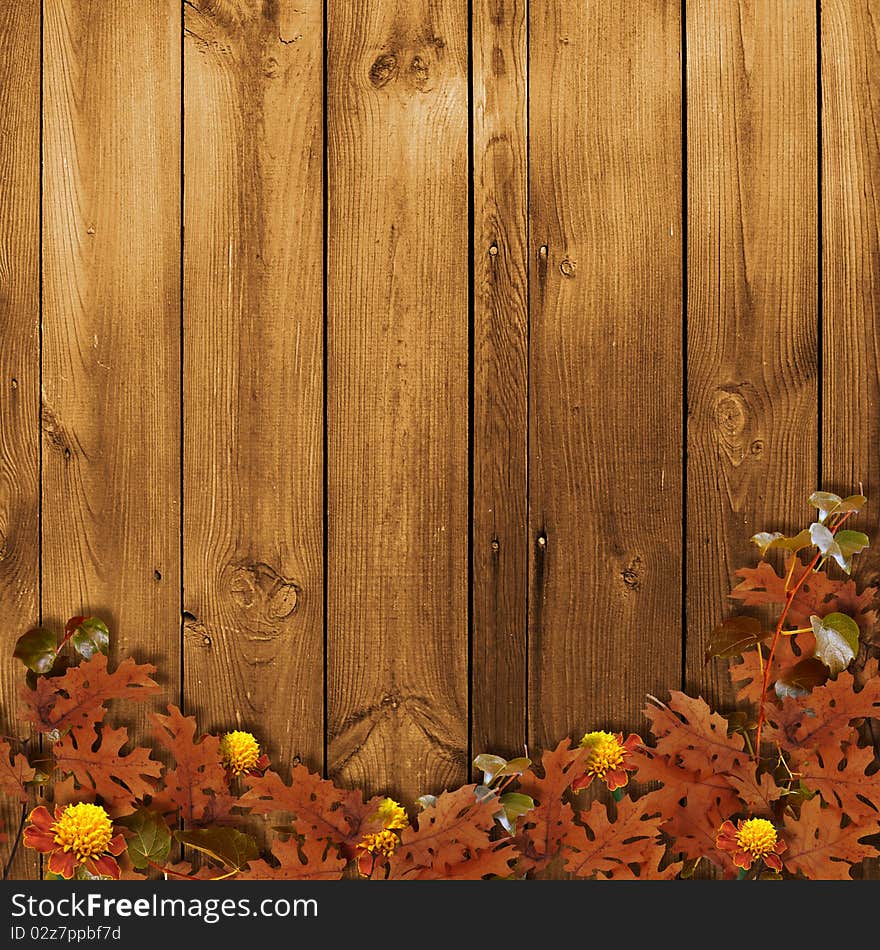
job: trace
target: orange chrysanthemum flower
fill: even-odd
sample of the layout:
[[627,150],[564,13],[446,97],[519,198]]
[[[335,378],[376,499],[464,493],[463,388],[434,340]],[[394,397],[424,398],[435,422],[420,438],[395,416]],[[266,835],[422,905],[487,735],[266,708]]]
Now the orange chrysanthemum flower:
[[748,871],[755,861],[762,861],[768,867],[778,872],[782,871],[782,860],[780,856],[786,849],[786,843],[779,839],[774,825],[766,819],[752,818],[744,821],[740,819],[736,826],[729,820],[724,822],[719,831],[716,840],[716,847],[720,850],[732,853],[734,865]]
[[81,803],[55,808],[54,817],[45,806],[39,806],[30,813],[23,837],[23,845],[49,856],[47,871],[70,880],[81,866],[92,876],[119,879],[120,869],[115,858],[125,850],[126,845],[122,834],[114,834],[110,818],[102,806],[88,803]]
[[641,738],[635,734],[630,734],[624,742],[622,733],[613,734],[605,731],[596,731],[585,734],[579,745],[590,750],[585,773],[572,783],[572,790],[577,791],[590,785],[594,778],[604,782],[611,791],[624,787],[628,782],[628,772],[635,772],[638,767],[632,760],[633,753],[643,744]]

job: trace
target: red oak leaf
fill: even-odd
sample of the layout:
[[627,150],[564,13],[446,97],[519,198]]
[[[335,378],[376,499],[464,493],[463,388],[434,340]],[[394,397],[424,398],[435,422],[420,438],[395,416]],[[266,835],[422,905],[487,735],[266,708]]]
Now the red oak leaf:
[[860,843],[861,839],[878,831],[877,822],[847,822],[842,811],[830,806],[824,806],[819,797],[803,802],[798,820],[786,819],[785,824],[786,839],[788,846],[784,859],[786,867],[810,879],[825,880],[849,880],[851,866],[877,854],[877,850],[871,845]]
[[36,774],[36,770],[30,766],[26,756],[21,753],[12,754],[10,743],[4,740],[0,740],[0,791],[15,798],[21,803],[25,803],[29,798],[27,783],[32,782]]
[[272,843],[271,851],[278,863],[274,865],[262,859],[250,862],[249,869],[238,874],[237,880],[341,880],[347,861],[339,855],[338,849],[331,845],[326,840],[314,839],[304,839],[301,843],[296,837],[290,837],[285,841],[277,839]]

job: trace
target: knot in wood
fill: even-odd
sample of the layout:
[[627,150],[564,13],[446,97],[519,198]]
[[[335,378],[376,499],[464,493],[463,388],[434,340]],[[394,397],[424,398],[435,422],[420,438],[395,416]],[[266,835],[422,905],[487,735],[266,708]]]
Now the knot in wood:
[[421,56],[417,54],[413,58],[409,67],[409,75],[410,81],[415,88],[423,92],[428,84],[430,70],[428,62]]
[[562,275],[567,278],[573,278],[575,275],[577,265],[575,260],[564,258],[559,265],[559,269]]
[[369,71],[369,79],[373,86],[377,88],[381,88],[396,79],[398,72],[398,64],[397,57],[393,54],[387,53],[379,56],[373,63]]

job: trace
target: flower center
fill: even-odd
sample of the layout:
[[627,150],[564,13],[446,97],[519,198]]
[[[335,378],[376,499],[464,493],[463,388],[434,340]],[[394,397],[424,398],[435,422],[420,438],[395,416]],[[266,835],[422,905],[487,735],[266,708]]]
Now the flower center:
[[110,819],[103,807],[88,803],[79,803],[67,806],[61,816],[52,826],[55,842],[66,852],[72,851],[78,862],[105,852],[113,836],[113,831]]
[[762,858],[773,851],[777,842],[777,835],[776,830],[772,823],[765,819],[750,819],[745,821],[737,834],[737,843],[742,850],[749,852],[754,858]]
[[260,747],[252,734],[242,731],[234,731],[224,735],[221,740],[220,751],[222,761],[236,776],[253,769],[260,757]]
[[399,842],[398,838],[391,830],[384,830],[379,832],[365,835],[361,841],[359,846],[367,852],[387,856],[391,856],[394,852]]
[[587,772],[603,780],[609,771],[614,771],[623,764],[624,749],[615,735],[602,731],[587,733],[582,739],[580,745],[591,750],[586,765]]

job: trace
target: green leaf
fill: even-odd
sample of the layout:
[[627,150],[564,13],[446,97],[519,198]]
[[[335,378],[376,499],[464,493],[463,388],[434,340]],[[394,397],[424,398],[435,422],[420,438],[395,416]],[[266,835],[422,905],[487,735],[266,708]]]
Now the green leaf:
[[824,663],[833,677],[846,668],[855,657],[859,648],[859,627],[852,618],[842,613],[837,612],[826,615],[823,619],[813,614],[810,619],[816,641],[815,657]]
[[810,527],[811,538],[824,557],[834,559],[845,573],[850,574],[852,555],[864,549],[868,543],[868,537],[861,532],[849,531],[840,531],[836,537],[826,526],[820,523],[815,523]]
[[174,832],[174,837],[183,844],[191,847],[233,870],[243,870],[249,862],[259,857],[259,850],[254,839],[250,836],[230,827],[213,827],[209,828]]
[[504,776],[521,775],[530,769],[532,763],[530,759],[526,757],[520,757],[515,759],[508,761],[502,770],[498,774],[498,776]]
[[787,537],[780,532],[761,532],[752,536],[751,541],[760,548],[762,556],[766,556],[768,550],[781,548],[795,553],[811,545],[812,543],[809,529],[805,529],[792,537]]
[[775,693],[781,698],[795,698],[806,695],[815,687],[823,685],[829,678],[828,668],[818,659],[814,657],[809,657],[800,661],[792,668],[784,679],[777,680],[775,684]]
[[821,491],[816,491],[809,498],[809,503],[821,511],[820,521],[824,523],[829,515],[839,508],[843,500],[839,495],[832,493]]
[[481,803],[495,797],[496,792],[487,785],[479,785],[474,790],[476,799]]
[[484,753],[477,756],[473,761],[473,765],[482,771],[484,776],[484,784],[491,785],[494,778],[501,774],[503,769],[508,765],[507,760],[498,756]]
[[841,501],[837,509],[838,513],[852,511],[857,512],[866,504],[867,500],[866,496],[858,494],[849,496]]
[[74,627],[74,631],[69,640],[78,654],[87,660],[99,652],[107,655],[109,650],[109,630],[103,621],[95,617],[75,618],[80,622]]
[[705,658],[707,662],[712,657],[727,658],[737,656],[750,647],[761,642],[769,637],[769,631],[764,630],[762,624],[757,619],[747,616],[735,616],[726,620],[713,630]]
[[516,833],[516,824],[518,819],[536,807],[535,802],[531,797],[518,792],[507,792],[500,797],[501,810],[495,817],[508,833],[512,835]]
[[56,656],[57,642],[55,634],[46,628],[38,627],[27,632],[17,640],[13,655],[24,663],[27,668],[36,674],[43,675],[51,670],[54,664]]
[[419,797],[416,801],[420,808],[424,810],[435,806],[437,801],[437,797],[430,794],[426,794]]
[[141,805],[133,814],[117,820],[117,823],[128,829],[131,833],[127,838],[127,851],[134,867],[141,870],[149,866],[150,861],[160,865],[165,862],[170,854],[172,842],[171,832],[162,816]]

